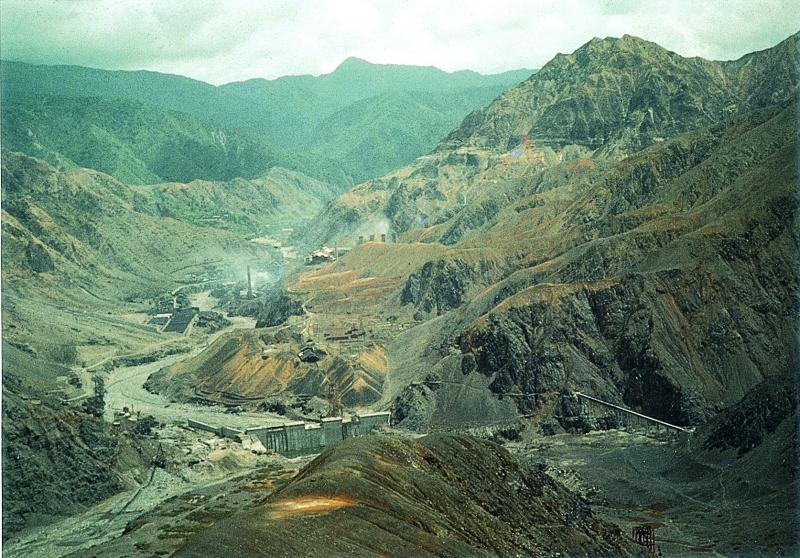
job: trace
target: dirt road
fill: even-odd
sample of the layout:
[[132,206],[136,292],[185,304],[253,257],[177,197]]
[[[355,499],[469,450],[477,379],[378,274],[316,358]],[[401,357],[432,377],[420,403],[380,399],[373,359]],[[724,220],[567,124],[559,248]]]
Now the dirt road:
[[227,426],[238,429],[286,422],[286,418],[276,414],[248,412],[237,414],[225,413],[225,407],[217,406],[201,406],[183,403],[172,403],[165,396],[149,392],[142,387],[149,375],[164,367],[188,358],[197,351],[192,353],[172,356],[156,362],[143,365],[116,369],[111,372],[106,382],[105,409],[105,418],[109,421],[116,420],[113,413],[127,406],[133,414],[138,412],[142,415],[152,415],[160,422],[171,424],[185,424],[190,419],[221,426]]
[[6,543],[3,550],[3,558],[53,558],[76,552],[113,539],[120,535],[130,520],[153,508],[167,499],[192,489],[225,481],[252,470],[270,460],[285,459],[278,456],[253,456],[234,441],[215,439],[212,434],[188,432],[180,428],[189,419],[241,429],[251,426],[282,423],[287,419],[279,415],[264,413],[229,414],[221,407],[172,403],[164,396],[148,392],[142,387],[149,375],[161,368],[188,358],[200,352],[219,335],[232,329],[253,327],[255,321],[248,318],[233,318],[233,325],[211,336],[187,337],[187,341],[194,341],[198,344],[192,352],[167,357],[158,361],[142,365],[113,369],[105,378],[105,420],[115,421],[114,412],[127,406],[134,414],[151,415],[168,426],[158,432],[165,442],[183,450],[190,449],[192,458],[202,458],[202,454],[216,448],[230,453],[241,466],[234,471],[216,470],[214,464],[207,464],[196,471],[178,467],[174,470],[154,469],[148,482],[116,495],[83,512],[38,529],[33,529]]
[[[192,357],[200,352],[220,335],[233,329],[253,328],[256,320],[250,318],[234,317],[232,325],[216,333],[203,338],[187,337],[187,341],[195,340],[198,344],[191,352],[167,357],[155,362],[137,366],[117,368],[111,371],[105,381],[105,418],[109,421],[115,420],[114,413],[128,407],[133,414],[152,415],[160,422],[168,424],[185,424],[190,419],[221,426],[242,429],[253,426],[279,424],[286,422],[286,418],[276,414],[248,412],[237,414],[225,413],[225,407],[217,406],[203,406],[171,402],[165,396],[147,391],[143,385],[151,374],[162,368]],[[196,296],[202,297],[205,293],[200,293]]]

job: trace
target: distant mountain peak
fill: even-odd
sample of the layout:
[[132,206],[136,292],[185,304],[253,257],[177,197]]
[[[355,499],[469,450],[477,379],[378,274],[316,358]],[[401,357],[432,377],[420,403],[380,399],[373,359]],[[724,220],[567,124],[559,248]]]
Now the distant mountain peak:
[[471,114],[441,145],[446,148],[467,144],[503,149],[514,147],[525,137],[535,138],[537,145],[582,145],[593,150],[603,148],[605,153],[627,153],[639,150],[666,137],[708,125],[730,116],[791,99],[796,93],[799,80],[797,66],[787,53],[793,46],[791,38],[770,49],[745,56],[739,61],[719,62],[696,58],[685,58],[653,42],[630,35],[620,37],[593,38],[571,54],[558,54],[534,76],[509,90],[487,107]]
[[577,49],[573,54],[577,55],[582,52],[599,50],[604,51],[614,50],[631,52],[638,51],[669,52],[669,51],[657,43],[632,35],[625,34],[620,37],[607,37],[603,38],[595,37]]
[[368,67],[375,65],[366,60],[361,58],[351,56],[342,61],[337,67],[334,71],[335,72],[348,69],[354,69]]

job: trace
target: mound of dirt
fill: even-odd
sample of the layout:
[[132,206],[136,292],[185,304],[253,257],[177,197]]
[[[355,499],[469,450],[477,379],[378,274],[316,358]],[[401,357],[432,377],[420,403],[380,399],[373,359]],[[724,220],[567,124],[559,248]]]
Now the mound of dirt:
[[738,403],[716,417],[706,428],[707,436],[703,446],[708,449],[735,449],[740,456],[760,445],[763,439],[773,433],[785,419],[796,412],[797,398],[797,386],[789,376],[777,378],[769,378],[756,386]]
[[434,435],[419,439],[378,436],[350,439],[322,454],[298,474],[290,483],[270,496],[256,508],[239,511],[189,539],[177,556],[475,556],[496,555],[629,556],[635,553],[617,527],[596,518],[585,501],[542,472],[524,468],[503,447],[467,436]]

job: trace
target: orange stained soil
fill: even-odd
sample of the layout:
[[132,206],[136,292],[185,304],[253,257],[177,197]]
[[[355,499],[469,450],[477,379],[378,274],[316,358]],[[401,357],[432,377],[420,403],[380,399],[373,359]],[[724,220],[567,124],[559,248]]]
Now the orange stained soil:
[[387,373],[388,369],[388,357],[384,348],[378,345],[361,352],[358,358],[359,364],[373,374],[383,375]]
[[315,496],[316,497],[306,497],[283,500],[275,502],[269,505],[268,509],[270,518],[278,519],[303,514],[325,513],[337,509],[354,505],[358,503],[356,500],[340,497]]
[[566,167],[569,172],[573,172],[589,170],[596,168],[596,163],[590,159],[582,158],[566,164]]

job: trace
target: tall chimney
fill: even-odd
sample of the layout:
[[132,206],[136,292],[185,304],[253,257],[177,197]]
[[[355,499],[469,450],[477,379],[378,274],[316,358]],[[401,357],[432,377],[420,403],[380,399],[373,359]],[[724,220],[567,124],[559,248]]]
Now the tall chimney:
[[247,294],[248,298],[252,298],[253,295],[252,292],[251,269],[250,266],[247,266],[247,271],[248,287]]

